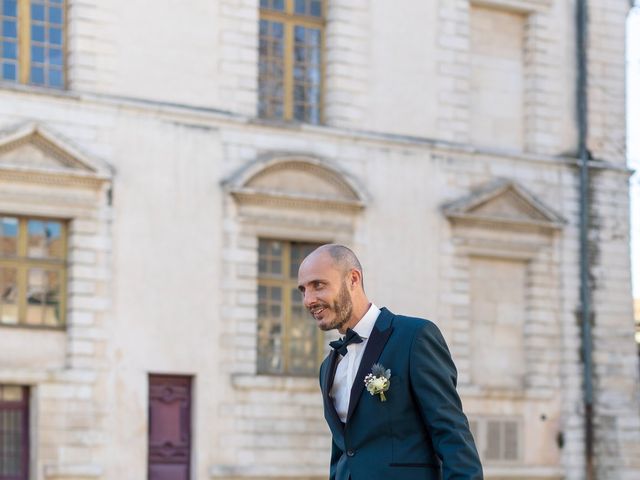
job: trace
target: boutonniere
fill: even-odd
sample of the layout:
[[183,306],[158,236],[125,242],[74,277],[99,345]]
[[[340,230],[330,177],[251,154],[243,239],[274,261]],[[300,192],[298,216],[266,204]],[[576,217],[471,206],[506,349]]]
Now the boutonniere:
[[386,401],[386,397],[384,393],[389,389],[390,385],[391,370],[386,368],[380,364],[374,364],[372,367],[372,371],[364,379],[365,386],[368,392],[372,395],[379,395],[382,402]]

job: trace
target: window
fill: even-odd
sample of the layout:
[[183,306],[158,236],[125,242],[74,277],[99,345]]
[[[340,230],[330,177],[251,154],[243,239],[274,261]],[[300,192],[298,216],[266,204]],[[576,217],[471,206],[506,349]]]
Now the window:
[[469,421],[470,429],[474,438],[478,451],[482,460],[488,463],[516,463],[520,461],[522,456],[521,451],[522,436],[520,419],[514,418],[477,418]]
[[0,385],[0,480],[28,480],[28,474],[29,442],[28,427],[28,387]]
[[64,325],[66,269],[66,223],[58,220],[9,216],[0,216],[0,325],[59,326]]
[[323,12],[324,4],[322,0],[260,0],[259,49],[259,116],[266,118],[293,120],[316,124],[321,123],[321,100],[322,44],[324,23]]
[[297,288],[297,274],[300,263],[310,252],[319,246],[315,244],[259,239],[258,290],[258,373],[294,375],[316,375],[322,353],[322,336],[304,307],[300,293]]
[[64,0],[0,0],[0,79],[12,82],[59,88],[64,88],[65,38],[64,32],[65,14]]

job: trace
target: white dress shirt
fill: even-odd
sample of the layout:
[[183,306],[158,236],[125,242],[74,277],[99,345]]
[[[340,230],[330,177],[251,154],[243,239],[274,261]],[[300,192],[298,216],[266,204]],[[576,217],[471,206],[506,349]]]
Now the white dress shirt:
[[381,311],[372,303],[366,313],[352,329],[364,340],[360,343],[352,343],[347,346],[347,354],[343,357],[339,355],[339,362],[336,371],[333,384],[330,392],[330,396],[333,400],[336,411],[342,422],[346,422],[349,405],[351,389],[362,358],[362,356],[376,321]]

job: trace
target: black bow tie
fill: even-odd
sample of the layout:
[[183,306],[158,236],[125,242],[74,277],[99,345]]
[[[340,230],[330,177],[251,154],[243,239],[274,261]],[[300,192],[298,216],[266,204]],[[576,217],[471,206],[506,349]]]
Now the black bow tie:
[[341,339],[330,342],[329,345],[335,350],[343,356],[347,355],[347,345],[354,343],[359,343],[363,342],[363,340],[358,333],[348,327],[345,337],[341,338]]

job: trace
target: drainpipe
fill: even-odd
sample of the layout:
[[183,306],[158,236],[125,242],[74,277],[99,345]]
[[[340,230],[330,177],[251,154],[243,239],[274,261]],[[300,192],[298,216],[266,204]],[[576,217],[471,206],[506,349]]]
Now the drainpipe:
[[583,383],[585,422],[585,480],[594,480],[593,450],[594,446],[593,405],[593,371],[592,354],[591,293],[589,265],[589,246],[588,242],[589,220],[589,155],[587,147],[587,0],[576,0],[576,21],[577,65],[578,69],[576,90],[577,100],[578,146],[580,170],[580,293],[582,337]]

